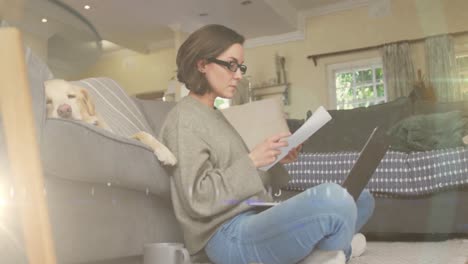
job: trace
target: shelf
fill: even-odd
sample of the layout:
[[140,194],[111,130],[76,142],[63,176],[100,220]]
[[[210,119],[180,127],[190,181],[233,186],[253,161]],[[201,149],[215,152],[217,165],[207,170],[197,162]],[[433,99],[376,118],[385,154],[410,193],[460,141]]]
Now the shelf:
[[287,83],[277,83],[279,84],[274,84],[262,86],[252,87],[250,88],[253,90],[263,89],[275,87],[288,86],[291,84]]
[[250,90],[250,96],[252,101],[259,100],[269,98],[276,96],[281,96],[284,104],[286,105],[289,104],[288,95],[290,83],[281,83],[279,84],[275,84],[263,86],[251,87]]
[[164,96],[164,92],[166,91],[156,91],[152,92],[148,92],[136,94],[135,97],[139,99],[150,100],[162,99]]

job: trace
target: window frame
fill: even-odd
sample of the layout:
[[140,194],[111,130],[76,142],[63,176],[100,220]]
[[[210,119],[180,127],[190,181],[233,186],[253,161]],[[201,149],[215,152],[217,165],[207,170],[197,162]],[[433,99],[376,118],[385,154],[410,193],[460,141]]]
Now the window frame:
[[[327,65],[328,79],[329,105],[334,109],[338,109],[337,95],[335,74],[341,72],[347,72],[364,69],[373,68],[383,68],[383,63],[381,57],[377,57],[373,58],[351,61],[343,63],[338,63]],[[385,77],[383,77],[384,95],[384,102],[388,102],[388,95],[386,82]],[[373,83],[375,83],[375,73],[373,76]],[[368,100],[362,101],[367,102]],[[355,103],[359,103],[358,101]]]

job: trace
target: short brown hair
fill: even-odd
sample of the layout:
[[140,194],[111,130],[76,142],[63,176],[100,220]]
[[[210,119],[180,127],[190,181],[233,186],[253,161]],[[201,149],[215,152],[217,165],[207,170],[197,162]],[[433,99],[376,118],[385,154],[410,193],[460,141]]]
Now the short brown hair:
[[224,26],[215,24],[211,24],[198,29],[189,36],[180,47],[177,54],[176,63],[178,70],[177,77],[180,82],[184,83],[187,88],[197,94],[202,95],[211,90],[210,86],[206,79],[204,74],[199,71],[197,67],[197,61],[205,59],[214,58],[218,56],[234,44],[244,44],[244,37],[233,30]]

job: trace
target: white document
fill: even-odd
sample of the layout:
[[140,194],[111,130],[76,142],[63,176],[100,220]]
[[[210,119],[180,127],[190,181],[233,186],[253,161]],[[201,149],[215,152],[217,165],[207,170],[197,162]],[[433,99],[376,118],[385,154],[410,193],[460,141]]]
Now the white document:
[[290,150],[296,147],[305,141],[317,131],[324,125],[332,119],[330,115],[323,106],[320,106],[306,122],[293,134],[287,138],[288,146],[280,148],[281,152],[275,161],[271,164],[260,168],[261,170],[265,171],[269,169],[288,154]]

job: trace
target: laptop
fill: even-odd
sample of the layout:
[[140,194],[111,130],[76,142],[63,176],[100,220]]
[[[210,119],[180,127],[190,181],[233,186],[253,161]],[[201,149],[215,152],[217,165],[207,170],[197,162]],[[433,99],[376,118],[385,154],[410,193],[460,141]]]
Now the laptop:
[[[342,185],[356,201],[366,186],[390,146],[390,141],[384,130],[376,126],[368,138],[356,161]],[[249,204],[255,207],[271,207],[281,203],[279,200],[274,202],[250,202]]]

